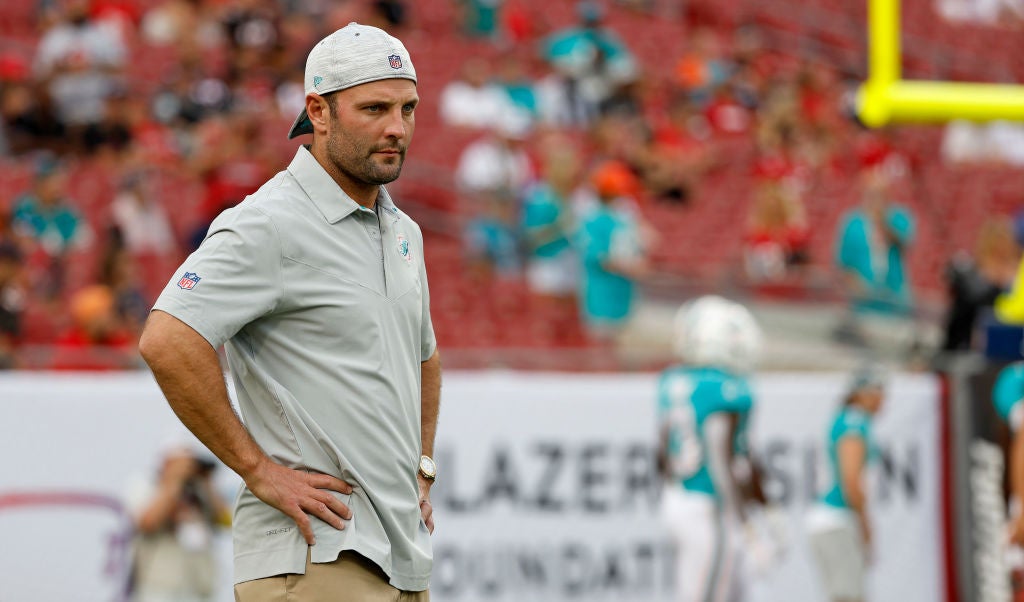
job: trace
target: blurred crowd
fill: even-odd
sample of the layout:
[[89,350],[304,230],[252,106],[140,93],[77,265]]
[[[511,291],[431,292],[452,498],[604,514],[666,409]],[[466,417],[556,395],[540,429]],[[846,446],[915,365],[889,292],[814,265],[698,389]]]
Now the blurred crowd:
[[[325,34],[355,20],[411,38],[420,73],[440,71],[429,63],[454,60],[452,54],[434,56],[418,22],[440,5],[455,10],[447,34],[488,52],[459,54],[450,82],[421,82],[421,94],[436,91],[435,113],[420,116],[421,131],[465,141],[451,163],[454,220],[459,228],[465,277],[474,283],[521,282],[557,341],[603,344],[617,340],[630,325],[644,280],[665,267],[657,250],[675,242],[660,217],[700,202],[709,186],[729,186],[738,149],[753,149],[744,201],[723,233],[741,249],[742,280],[753,286],[801,285],[827,265],[851,311],[836,332],[845,341],[858,342],[856,318],[864,310],[913,317],[914,303],[906,256],[915,239],[915,211],[902,202],[911,186],[913,165],[886,133],[868,133],[850,113],[849,91],[859,76],[812,53],[800,58],[770,52],[757,25],[741,23],[722,27],[704,2],[573,2],[570,23],[551,24],[536,3],[523,0],[439,0],[419,6],[397,0],[331,2],[275,0],[51,0],[33,6],[34,34],[0,45],[0,154],[27,174],[22,179],[5,177],[0,204],[0,366],[41,365],[57,368],[132,367],[137,362],[133,344],[152,300],[179,261],[200,242],[212,217],[240,201],[280,168],[294,150],[283,140],[288,121],[303,105],[302,71],[308,47]],[[861,202],[838,220],[830,258],[812,249],[814,191],[837,180],[857,189]],[[686,34],[654,64],[635,50],[642,40],[622,38],[608,15],[618,10],[670,22]],[[1002,291],[1011,285],[1019,249],[1015,240],[984,246],[1001,256],[997,269],[978,256],[979,269]],[[952,131],[946,146],[951,161],[967,160],[979,143],[967,133]],[[78,199],[69,181],[102,180]],[[1005,232],[1009,218],[984,230]]]
[[[476,56],[464,62],[459,77],[445,85],[440,98],[441,117],[451,129],[477,132],[461,153],[455,172],[465,226],[465,248],[476,271],[502,279],[522,276],[535,296],[558,299],[568,308],[575,299],[590,337],[611,340],[627,328],[635,305],[636,285],[653,271],[651,252],[673,233],[656,222],[657,208],[683,208],[706,200],[706,189],[724,173],[753,182],[723,236],[735,239],[742,252],[742,280],[753,287],[803,286],[823,262],[840,275],[836,286],[851,308],[835,335],[845,342],[862,343],[856,316],[865,311],[915,319],[906,255],[914,237],[914,213],[897,200],[909,185],[911,164],[884,135],[871,134],[858,125],[848,102],[854,76],[812,55],[799,60],[767,50],[758,27],[747,24],[727,31],[683,13],[687,34],[680,52],[659,65],[644,64],[606,20],[602,4],[576,3],[577,25],[531,36],[530,21],[517,13],[518,4],[508,2],[503,22],[488,18],[486,31],[477,31],[509,49],[490,60]],[[808,218],[808,195],[826,180],[842,180],[858,190],[863,201],[838,220],[832,259],[812,261],[811,231],[824,225]],[[736,163],[750,164],[750,171],[735,173]],[[752,158],[738,156],[752,146]]]
[[1024,21],[1024,3],[1019,0],[987,0],[983,1],[957,0],[936,0],[936,7],[944,19],[953,22],[979,23],[989,25],[996,25],[1014,27],[1019,27]]
[[[67,369],[135,366],[134,342],[155,293],[153,279],[169,279],[171,268],[202,240],[209,222],[222,210],[236,204],[278,170],[288,156],[269,125],[299,110],[303,103],[302,72],[307,49],[327,31],[357,18],[385,25],[401,6],[386,1],[359,8],[346,3],[283,3],[261,0],[136,2],[132,0],[59,0],[35,3],[33,17],[38,29],[31,55],[12,42],[0,56],[0,153],[27,167],[27,182],[10,180],[0,212],[0,365],[17,365],[15,347],[26,340],[50,347],[42,364]],[[73,191],[85,188],[97,199],[77,199]]]

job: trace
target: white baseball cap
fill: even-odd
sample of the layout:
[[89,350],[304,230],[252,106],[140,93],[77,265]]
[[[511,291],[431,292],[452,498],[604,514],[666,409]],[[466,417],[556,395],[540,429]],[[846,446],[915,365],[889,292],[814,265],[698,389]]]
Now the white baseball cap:
[[[417,81],[415,70],[408,52],[401,41],[378,28],[352,22],[323,39],[310,51],[306,62],[304,84],[306,94],[314,93],[322,95],[378,80],[399,78]],[[304,108],[295,120],[288,135],[289,139],[304,134],[312,133],[313,129]]]

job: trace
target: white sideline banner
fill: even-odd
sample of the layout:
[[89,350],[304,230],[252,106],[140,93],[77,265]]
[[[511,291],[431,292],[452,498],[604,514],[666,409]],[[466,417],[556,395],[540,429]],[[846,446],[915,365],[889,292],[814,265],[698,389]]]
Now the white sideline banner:
[[[446,373],[436,452],[440,477],[433,494],[437,524],[432,598],[435,602],[615,600],[671,601],[674,553],[657,518],[660,484],[654,470],[656,375],[587,375],[502,372]],[[117,601],[127,572],[126,519],[118,505],[130,480],[154,471],[160,443],[177,422],[149,374],[65,375],[13,373],[0,375],[0,406],[5,417],[0,435],[0,529],[5,535],[0,551],[0,600],[64,601]],[[875,539],[868,597],[874,602],[935,602],[942,597],[937,381],[929,375],[898,375],[893,379],[885,408],[875,424],[882,455],[870,482]],[[750,583],[749,599],[756,602],[824,600],[806,549],[802,518],[821,482],[824,436],[846,381],[845,374],[783,374],[760,375],[754,384],[757,401],[752,436],[765,468],[769,496],[783,504],[790,522],[789,551],[770,578]],[[230,541],[221,537],[221,602],[230,602]],[[221,469],[221,483],[229,495],[239,480]]]
[[[0,411],[4,418],[0,432],[0,532],[5,533],[0,552],[0,601],[51,602],[116,602],[123,601],[130,568],[130,522],[122,506],[133,482],[155,474],[159,464],[160,448],[177,429],[177,421],[149,373],[81,374],[12,372],[0,374]],[[221,571],[220,602],[231,602],[231,538],[226,532],[217,537]],[[217,471],[220,488],[230,501],[239,480],[222,467]]]
[[[673,554],[658,520],[659,483],[654,466],[655,431],[655,375],[560,375],[508,373],[482,373],[446,378],[436,452],[440,477],[432,497],[438,517],[432,599],[438,602],[491,600],[553,602],[565,600],[671,601]],[[868,599],[877,602],[935,602],[941,599],[941,531],[939,498],[938,385],[933,377],[902,375],[892,380],[888,401],[875,426],[882,457],[871,483],[875,544]],[[825,437],[847,380],[846,374],[764,374],[755,381],[756,408],[752,436],[765,468],[767,494],[785,505],[789,520],[789,552],[770,578],[751,583],[748,599],[759,602],[824,600],[806,546],[802,519],[816,492],[827,485],[821,477]]]

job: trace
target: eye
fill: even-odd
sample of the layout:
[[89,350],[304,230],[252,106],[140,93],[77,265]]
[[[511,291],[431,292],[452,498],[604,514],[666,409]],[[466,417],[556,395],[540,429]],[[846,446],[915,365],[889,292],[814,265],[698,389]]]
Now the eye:
[[381,111],[383,107],[379,104],[373,104],[375,105],[370,105],[365,107],[365,110],[372,113],[376,113]]
[[412,114],[416,106],[415,103],[409,103],[405,105],[402,107],[404,113],[408,114]]

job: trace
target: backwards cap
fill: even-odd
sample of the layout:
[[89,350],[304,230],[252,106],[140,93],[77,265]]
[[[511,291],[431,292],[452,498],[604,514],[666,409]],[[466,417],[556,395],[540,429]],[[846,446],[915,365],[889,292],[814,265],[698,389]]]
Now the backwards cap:
[[857,367],[850,376],[848,386],[848,390],[851,394],[859,390],[866,388],[884,388],[888,382],[888,374],[885,368],[882,364],[871,361],[866,361]]
[[[315,93],[322,95],[378,80],[400,78],[417,82],[415,70],[408,52],[401,41],[378,28],[352,22],[321,40],[310,52],[307,58],[304,80],[305,94]],[[290,129],[288,139],[314,132],[304,107]]]

